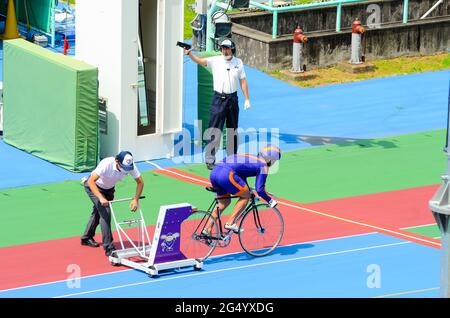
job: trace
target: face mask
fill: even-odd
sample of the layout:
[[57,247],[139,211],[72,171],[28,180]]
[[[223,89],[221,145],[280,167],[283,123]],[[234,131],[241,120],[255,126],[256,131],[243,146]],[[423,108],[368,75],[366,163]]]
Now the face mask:
[[233,56],[232,55],[228,56],[225,56],[224,54],[223,58],[228,61],[232,59]]

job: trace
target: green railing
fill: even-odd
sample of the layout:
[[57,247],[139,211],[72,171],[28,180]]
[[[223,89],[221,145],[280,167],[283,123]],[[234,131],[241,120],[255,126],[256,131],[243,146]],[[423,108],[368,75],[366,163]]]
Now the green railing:
[[[273,0],[269,0],[269,5],[265,5],[254,1],[250,1],[250,5],[273,13],[273,18],[272,37],[275,38],[277,37],[277,31],[278,13],[282,12],[293,11],[303,9],[308,9],[324,7],[329,6],[336,6],[337,10],[336,25],[336,33],[341,31],[342,5],[352,3],[363,3],[371,0],[338,0],[316,3],[304,4],[296,5],[281,7],[273,7]],[[404,0],[403,24],[408,22],[408,0]]]
[[[325,2],[305,4],[293,5],[281,7],[273,7],[274,0],[269,0],[269,5],[267,5],[250,0],[250,6],[271,12],[273,14],[272,29],[272,38],[277,38],[278,36],[277,31],[278,27],[278,13],[298,10],[303,9],[311,9],[332,6],[336,6],[337,15],[336,20],[336,32],[340,32],[341,30],[342,7],[344,4],[355,3],[363,3],[371,0],[334,0]],[[214,43],[211,28],[212,30],[212,21],[211,16],[220,8],[226,9],[228,6],[228,0],[213,0],[211,7],[208,13],[207,27],[207,51],[212,51]],[[404,24],[408,23],[408,11],[409,4],[408,0],[404,0],[403,21]]]

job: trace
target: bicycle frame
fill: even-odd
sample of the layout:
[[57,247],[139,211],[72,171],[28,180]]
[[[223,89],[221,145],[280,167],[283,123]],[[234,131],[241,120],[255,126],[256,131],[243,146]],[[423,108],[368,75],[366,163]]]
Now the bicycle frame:
[[[218,197],[216,189],[209,187],[205,187],[208,191],[216,193],[214,198],[208,209],[204,211],[198,211],[204,215],[197,217],[197,223],[191,239],[198,241],[211,247],[202,260],[206,259],[211,254],[215,247],[219,247],[223,248],[228,246],[234,233],[238,232],[239,242],[244,251],[252,256],[258,257],[267,255],[273,251],[281,241],[284,230],[284,222],[280,211],[275,207],[271,207],[266,203],[257,203],[261,199],[251,189],[248,203],[242,211],[237,216],[235,220],[236,224],[239,224],[239,231],[224,229],[222,225],[221,213],[223,212],[219,207],[220,200],[227,200],[242,197],[236,196],[231,196],[223,198]],[[266,215],[273,215],[279,222],[275,220],[275,224],[279,224],[279,233],[271,231],[272,227],[270,221],[268,224]],[[264,237],[276,239],[268,245],[268,241],[265,241]],[[258,246],[252,245],[252,239],[256,234],[257,240],[255,242]],[[266,209],[272,210],[271,214],[265,213]],[[264,235],[269,233],[269,237]],[[279,236],[273,236],[274,233]],[[215,211],[217,215],[213,215]]]
[[[257,205],[256,201],[259,201],[259,197],[258,197],[251,191],[251,196],[247,205],[239,214],[234,222],[236,223],[240,222],[243,216],[248,212],[252,210],[255,210],[254,216],[255,220],[255,224],[259,227],[261,227],[258,211]],[[219,237],[221,238],[225,232],[223,229],[221,217],[221,212],[218,204],[220,200],[216,195],[211,204],[207,210],[213,216],[213,210],[215,205],[217,216],[217,221],[219,229]],[[241,198],[238,196],[232,196],[224,198],[225,199]],[[227,235],[235,232],[228,230],[225,234]]]

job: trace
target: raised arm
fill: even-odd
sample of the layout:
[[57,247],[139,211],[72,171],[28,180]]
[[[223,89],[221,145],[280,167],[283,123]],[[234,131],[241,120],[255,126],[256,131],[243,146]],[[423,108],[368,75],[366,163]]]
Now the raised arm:
[[186,50],[185,48],[185,55],[188,55],[192,60],[198,64],[202,65],[206,67],[207,66],[207,62],[206,59],[202,58],[197,56],[192,53],[192,50]]

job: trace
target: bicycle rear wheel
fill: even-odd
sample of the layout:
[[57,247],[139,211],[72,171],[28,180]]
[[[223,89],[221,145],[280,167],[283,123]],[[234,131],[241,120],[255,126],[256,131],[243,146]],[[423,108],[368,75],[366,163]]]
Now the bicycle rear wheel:
[[271,208],[264,204],[259,204],[253,209],[249,211],[244,215],[240,224],[241,231],[239,234],[239,240],[242,247],[247,253],[253,256],[258,257],[267,255],[273,251],[279,244],[282,238],[284,231],[284,222],[280,212],[277,208]]
[[182,222],[181,229],[180,251],[188,258],[196,259],[200,261],[204,261],[210,256],[216,245],[219,237],[217,223],[209,212],[201,211],[197,211],[192,213],[189,217]]

